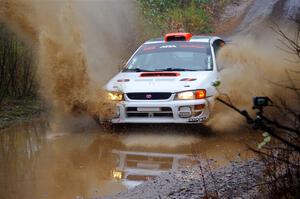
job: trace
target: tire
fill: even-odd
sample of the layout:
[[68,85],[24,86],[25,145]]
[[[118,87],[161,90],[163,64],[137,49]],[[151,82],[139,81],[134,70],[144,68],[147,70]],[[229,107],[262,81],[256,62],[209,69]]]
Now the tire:
[[92,117],[97,124],[100,125],[101,125],[100,117],[97,115],[93,115]]

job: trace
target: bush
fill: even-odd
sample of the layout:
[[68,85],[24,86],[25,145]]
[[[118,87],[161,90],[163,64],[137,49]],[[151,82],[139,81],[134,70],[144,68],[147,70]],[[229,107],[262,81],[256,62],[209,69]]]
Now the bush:
[[36,87],[34,79],[35,68],[33,62],[33,54],[32,49],[29,48],[22,42],[2,24],[0,24],[0,103],[4,98],[8,98],[19,99],[21,98],[35,95],[36,91]]

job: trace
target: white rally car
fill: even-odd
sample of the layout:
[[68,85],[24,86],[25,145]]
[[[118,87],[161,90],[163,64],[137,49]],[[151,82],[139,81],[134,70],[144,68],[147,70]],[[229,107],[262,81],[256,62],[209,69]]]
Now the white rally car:
[[129,60],[121,72],[114,76],[107,84],[105,88],[111,100],[118,101],[116,108],[116,113],[111,120],[112,123],[201,123],[208,120],[212,109],[217,92],[213,84],[219,81],[219,69],[216,60],[216,52],[225,44],[221,38],[213,36],[193,36],[189,33],[168,33],[165,37],[148,41],[141,45]]

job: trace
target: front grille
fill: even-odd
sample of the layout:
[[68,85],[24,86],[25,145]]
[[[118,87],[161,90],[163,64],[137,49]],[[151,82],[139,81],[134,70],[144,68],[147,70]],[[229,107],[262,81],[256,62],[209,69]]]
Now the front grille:
[[172,118],[173,117],[173,113],[171,108],[169,107],[161,107],[160,106],[159,111],[150,111],[152,110],[146,111],[139,111],[137,107],[127,107],[126,109],[126,113],[127,117],[134,117],[149,118],[166,117]]
[[129,99],[136,100],[162,100],[169,99],[171,97],[172,93],[162,92],[154,92],[150,93],[128,93],[126,94]]

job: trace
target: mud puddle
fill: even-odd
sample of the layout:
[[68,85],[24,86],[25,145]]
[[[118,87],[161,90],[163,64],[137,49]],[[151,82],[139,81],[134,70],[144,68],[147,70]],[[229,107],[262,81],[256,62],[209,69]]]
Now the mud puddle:
[[76,131],[52,130],[47,122],[31,122],[22,124],[0,131],[0,138],[0,198],[48,199],[85,198],[92,198],[96,196],[106,196],[126,190],[144,182],[172,169],[177,170],[194,165],[198,161],[204,161],[214,158],[222,165],[235,158],[239,155],[242,159],[251,156],[244,143],[247,139],[247,133],[239,134],[216,134],[205,128],[176,125],[137,125],[122,127],[107,131],[96,126],[88,129],[77,129]]

